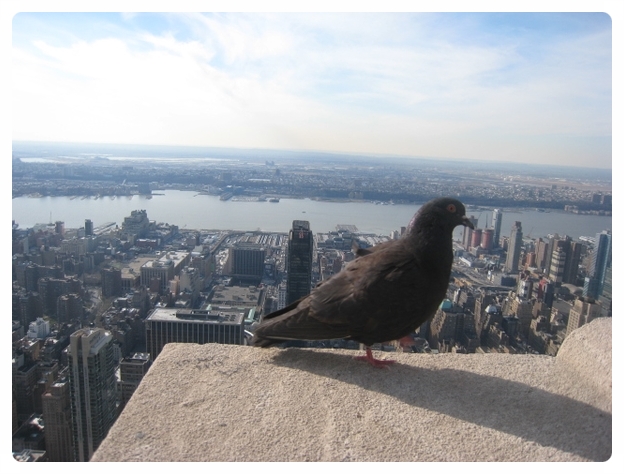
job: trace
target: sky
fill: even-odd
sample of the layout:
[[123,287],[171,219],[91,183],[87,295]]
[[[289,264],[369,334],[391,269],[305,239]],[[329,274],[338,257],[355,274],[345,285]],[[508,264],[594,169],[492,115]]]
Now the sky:
[[11,56],[12,140],[198,146],[299,150],[535,163],[612,168],[612,18],[606,13],[131,13],[48,13],[20,12],[11,18]]

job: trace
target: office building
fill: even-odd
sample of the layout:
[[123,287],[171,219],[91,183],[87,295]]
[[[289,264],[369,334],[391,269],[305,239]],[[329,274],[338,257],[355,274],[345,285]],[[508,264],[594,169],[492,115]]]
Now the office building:
[[[35,405],[34,400],[35,389],[39,378],[39,373],[37,364],[32,355],[21,353],[14,356],[12,362],[12,388],[16,403],[17,414],[21,420],[33,413]],[[39,345],[38,341],[30,341],[36,349]]]
[[309,294],[311,290],[311,280],[313,256],[313,235],[310,229],[310,225],[308,221],[295,220],[289,233],[287,263],[287,285],[286,304],[288,305],[301,298]]
[[566,335],[567,337],[576,329],[590,322],[595,318],[600,317],[602,308],[601,305],[591,298],[582,297],[577,299],[569,313]]
[[567,256],[567,254],[563,247],[556,247],[552,254],[550,267],[549,272],[549,278],[554,284],[556,288],[559,288],[563,282],[563,278],[564,272]]
[[120,379],[119,383],[121,396],[120,399],[120,409],[123,409],[140,383],[143,377],[149,369],[152,361],[149,353],[135,353],[130,356],[123,358],[120,363]]
[[522,222],[516,221],[512,227],[509,241],[509,245],[507,251],[507,256],[505,264],[505,271],[509,273],[514,273],[518,271],[523,237],[521,223]]
[[583,292],[583,296],[597,299],[603,294],[607,272],[607,268],[611,267],[612,251],[612,235],[610,231],[604,231],[597,234],[595,240],[594,249],[591,255],[588,271],[588,275],[585,279],[585,283]]
[[84,314],[83,299],[77,294],[73,293],[71,294],[61,295],[57,300],[57,321],[64,323],[83,319]]
[[490,250],[494,248],[493,241],[493,236],[494,232],[492,228],[488,228],[483,230],[480,244],[481,248],[485,249],[486,250]]
[[473,248],[480,246],[482,237],[482,229],[478,228],[475,228],[472,234],[470,247]]
[[113,337],[111,333],[100,328],[82,328],[71,335],[67,353],[68,357],[72,422],[74,460],[82,462],[88,461],[105,437],[116,419],[117,409],[117,402]]
[[248,243],[241,243],[229,249],[229,257],[231,260],[230,273],[232,276],[244,279],[249,278],[261,279],[264,273],[264,264],[266,253],[264,246],[258,244]]
[[[471,247],[472,243],[473,229],[466,227],[462,227],[463,234],[462,239],[462,245],[467,251]],[[473,225],[476,230],[477,227],[478,219],[471,215],[469,219]]]
[[199,344],[212,343],[235,344],[242,345],[244,341],[244,321],[245,313],[237,310],[229,312],[224,309],[214,310],[210,306],[209,309],[199,310],[168,308],[155,308],[145,320],[146,334],[146,348],[154,361],[167,343],[194,343]]
[[513,316],[518,318],[518,332],[526,338],[528,337],[531,322],[533,317],[532,310],[532,303],[530,300],[517,296],[508,300],[508,308],[506,312],[508,316]]
[[500,209],[494,209],[492,219],[492,223],[493,231],[492,240],[493,248],[496,248],[500,247],[500,243],[502,220],[503,214]]
[[28,330],[27,337],[30,339],[44,339],[49,335],[50,331],[50,323],[42,318],[37,318],[36,321],[30,323]]
[[49,462],[69,462],[73,461],[72,427],[71,414],[70,391],[69,379],[67,374],[63,374],[53,383],[42,397],[42,406],[43,418],[45,421],[45,442]]
[[56,235],[57,234],[64,235],[65,233],[65,226],[63,221],[56,221],[54,227]]
[[120,269],[114,268],[106,268],[101,271],[102,291],[102,297],[108,298],[122,295],[122,274]]
[[584,245],[580,242],[573,241],[570,244],[563,276],[563,282],[576,285],[577,281],[579,266],[581,260],[581,256],[583,252]]
[[181,270],[190,260],[190,253],[181,251],[170,251],[163,255],[157,260],[149,260],[140,267],[141,280],[141,285],[151,289],[162,294],[166,294],[169,288],[169,282],[174,276],[179,275]]

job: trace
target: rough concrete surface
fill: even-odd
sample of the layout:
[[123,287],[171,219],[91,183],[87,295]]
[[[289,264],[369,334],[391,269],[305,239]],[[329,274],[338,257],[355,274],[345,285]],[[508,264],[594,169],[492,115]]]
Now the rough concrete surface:
[[258,348],[230,345],[167,344],[95,455],[92,461],[606,461],[611,455],[611,318],[601,318],[577,330],[565,341],[557,357],[497,354],[423,354],[377,353],[377,357],[394,358],[398,362],[388,369],[377,369],[353,359],[354,351],[337,350]]

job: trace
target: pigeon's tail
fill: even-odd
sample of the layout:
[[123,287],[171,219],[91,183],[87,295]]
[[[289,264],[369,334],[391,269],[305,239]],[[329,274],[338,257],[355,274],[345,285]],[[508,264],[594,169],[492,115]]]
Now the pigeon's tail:
[[281,340],[271,339],[261,337],[255,334],[251,341],[251,344],[256,347],[260,347],[264,348],[272,346],[276,344],[282,343],[285,341]]
[[305,301],[296,303],[274,313],[268,314],[255,329],[251,344],[257,347],[267,347],[289,341],[334,339],[351,337],[347,325],[343,324],[330,325],[311,316],[309,302]]

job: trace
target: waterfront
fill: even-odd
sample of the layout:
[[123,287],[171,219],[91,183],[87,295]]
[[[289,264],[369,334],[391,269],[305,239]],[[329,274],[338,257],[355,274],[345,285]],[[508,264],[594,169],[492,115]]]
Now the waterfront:
[[[177,225],[181,229],[223,229],[276,232],[288,232],[294,220],[309,220],[314,233],[334,230],[337,224],[351,224],[357,226],[360,232],[388,235],[408,223],[419,206],[406,204],[376,204],[372,202],[340,202],[282,198],[279,203],[229,200],[221,201],[218,196],[199,194],[195,191],[165,190],[155,190],[153,196],[125,196],[92,198],[74,197],[17,197],[12,200],[12,218],[23,228],[32,227],[36,224],[63,221],[66,228],[83,228],[85,219],[91,219],[96,227],[112,221],[121,226],[125,217],[130,215],[132,210],[146,209],[149,220]],[[611,216],[579,215],[557,211],[541,212],[536,210],[504,209],[501,235],[508,235],[514,221],[521,221],[525,237],[543,237],[550,233],[557,233],[577,239],[581,236],[593,236],[603,230],[612,228]],[[469,208],[468,214],[479,218],[478,227],[491,225],[491,210]]]

